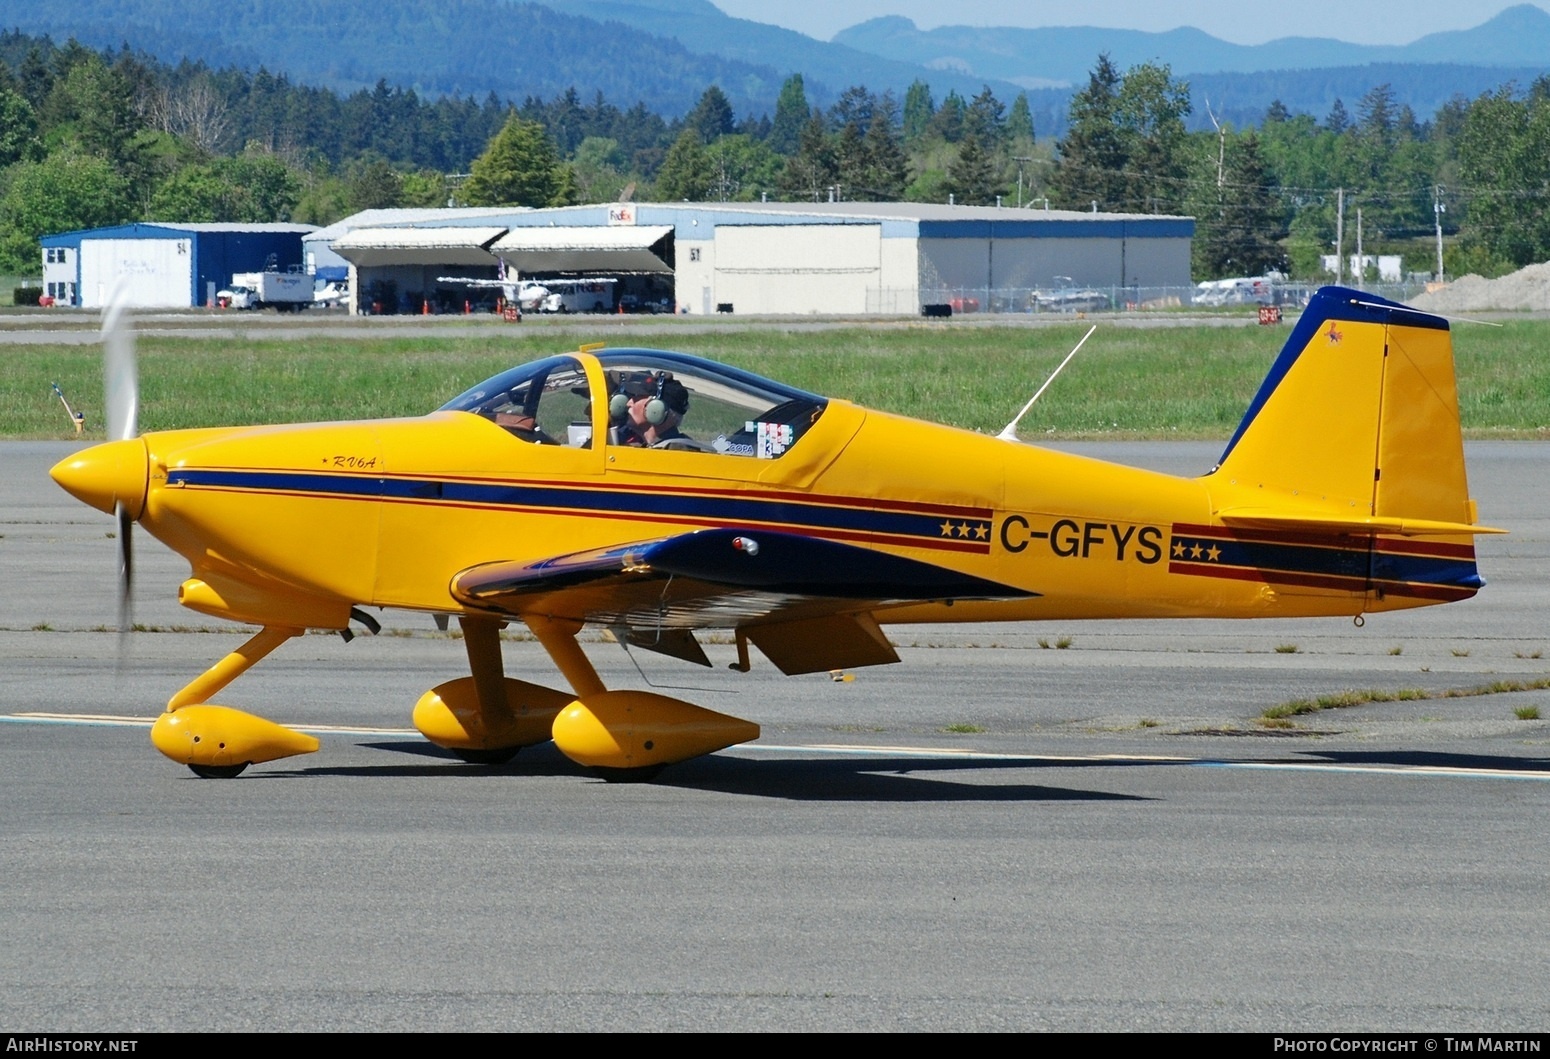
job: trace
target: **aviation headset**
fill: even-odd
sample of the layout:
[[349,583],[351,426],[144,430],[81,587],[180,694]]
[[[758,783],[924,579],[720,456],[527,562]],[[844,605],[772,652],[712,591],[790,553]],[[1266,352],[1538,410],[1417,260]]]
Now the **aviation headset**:
[[[666,372],[646,377],[645,383],[650,386],[654,381],[654,391],[644,409],[644,419],[653,426],[662,425],[671,410],[664,398],[665,387],[671,376]],[[621,419],[626,413],[630,397],[643,395],[631,395],[622,389],[611,397],[609,411],[612,419]]]

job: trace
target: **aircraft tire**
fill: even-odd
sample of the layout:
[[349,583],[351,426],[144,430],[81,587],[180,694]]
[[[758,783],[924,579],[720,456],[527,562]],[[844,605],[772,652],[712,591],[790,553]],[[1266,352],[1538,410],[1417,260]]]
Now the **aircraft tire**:
[[492,749],[470,748],[452,748],[452,752],[464,762],[477,765],[492,766],[502,765],[512,760],[520,752],[521,747],[505,747]]
[[248,766],[248,761],[233,765],[213,765],[189,764],[190,770],[197,776],[203,779],[232,779],[240,775]]
[[588,769],[593,775],[609,783],[643,783],[653,781],[667,765],[664,763],[630,768],[616,768],[597,766]]

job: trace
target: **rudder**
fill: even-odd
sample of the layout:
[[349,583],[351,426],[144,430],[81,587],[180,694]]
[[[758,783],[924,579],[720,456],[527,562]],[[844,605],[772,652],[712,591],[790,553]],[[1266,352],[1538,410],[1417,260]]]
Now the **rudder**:
[[1346,288],[1325,287],[1311,299],[1225,451],[1212,478],[1235,487],[1235,504],[1259,509],[1299,511],[1315,518],[1404,520],[1463,525],[1475,521],[1466,481],[1450,333],[1447,321],[1382,298]]

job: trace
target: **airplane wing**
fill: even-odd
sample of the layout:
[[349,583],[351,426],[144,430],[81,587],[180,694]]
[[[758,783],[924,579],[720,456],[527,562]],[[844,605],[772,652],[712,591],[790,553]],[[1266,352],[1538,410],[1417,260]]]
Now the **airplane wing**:
[[563,290],[589,286],[612,285],[619,281],[615,278],[589,277],[587,278],[557,279],[545,279],[541,281],[543,285],[553,290]]
[[505,288],[519,286],[515,282],[507,280],[446,276],[438,276],[436,282],[441,283],[453,283],[478,288]]
[[783,532],[711,529],[601,549],[572,553],[534,562],[504,561],[472,566],[453,577],[451,594],[465,605],[517,616],[536,613],[624,629],[629,643],[708,665],[692,636],[692,629],[737,628],[786,673],[815,672],[898,660],[871,615],[875,609],[923,601],[1027,598],[1037,594],[939,566],[858,546]]

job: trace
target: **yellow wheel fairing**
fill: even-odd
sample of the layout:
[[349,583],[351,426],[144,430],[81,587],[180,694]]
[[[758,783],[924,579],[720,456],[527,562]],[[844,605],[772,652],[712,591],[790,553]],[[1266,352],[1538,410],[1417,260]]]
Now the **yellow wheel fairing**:
[[161,714],[151,729],[153,746],[173,760],[186,765],[215,766],[254,764],[317,751],[320,745],[316,738],[234,708],[207,703],[186,706]]
[[507,710],[502,716],[493,716],[480,705],[474,677],[462,677],[439,685],[426,692],[418,701],[413,712],[413,724],[429,741],[447,749],[492,750],[529,746],[550,740],[553,720],[573,698],[572,694],[511,678],[504,678]]
[[563,709],[553,723],[553,737],[560,750],[580,765],[611,769],[636,769],[679,762],[760,737],[759,725],[655,693],[639,691],[613,691],[582,696]]

